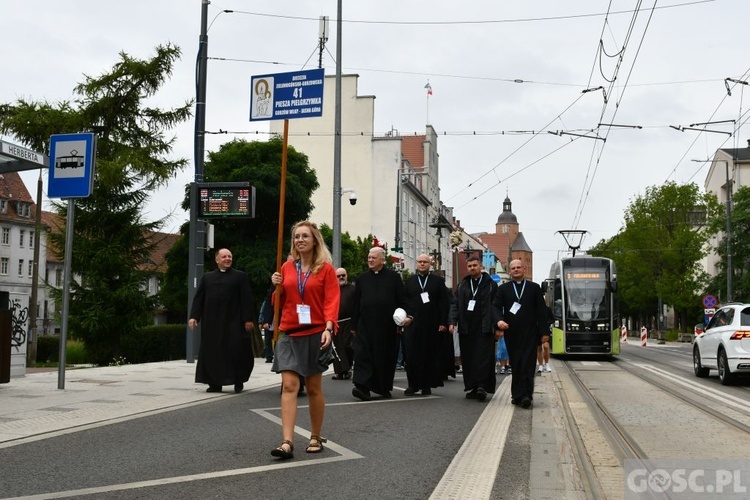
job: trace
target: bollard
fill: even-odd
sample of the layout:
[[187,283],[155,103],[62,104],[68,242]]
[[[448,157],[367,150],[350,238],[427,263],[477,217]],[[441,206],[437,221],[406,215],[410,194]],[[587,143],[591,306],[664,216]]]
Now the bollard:
[[646,327],[642,327],[640,331],[641,333],[641,344],[643,347],[647,347],[647,331]]
[[621,330],[621,342],[627,344],[627,329],[625,325],[622,325]]

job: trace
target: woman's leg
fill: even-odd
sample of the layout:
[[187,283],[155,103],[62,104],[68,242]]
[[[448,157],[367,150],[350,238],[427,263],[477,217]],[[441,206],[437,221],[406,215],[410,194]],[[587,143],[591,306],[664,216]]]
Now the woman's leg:
[[282,371],[281,415],[283,439],[293,442],[294,438],[294,430],[296,422],[297,410],[297,396],[300,382],[298,373],[291,371]]
[[325,410],[325,402],[322,390],[322,373],[317,374],[306,377],[306,383],[308,395],[309,409],[311,425],[311,435],[320,436]]

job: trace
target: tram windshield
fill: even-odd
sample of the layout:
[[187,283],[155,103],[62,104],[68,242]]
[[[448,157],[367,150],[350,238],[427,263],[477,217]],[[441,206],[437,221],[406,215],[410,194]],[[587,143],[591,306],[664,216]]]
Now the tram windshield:
[[604,269],[578,268],[566,268],[565,273],[565,287],[566,311],[568,319],[587,321],[598,320],[609,320],[611,307],[610,299],[611,295],[607,287],[607,274]]

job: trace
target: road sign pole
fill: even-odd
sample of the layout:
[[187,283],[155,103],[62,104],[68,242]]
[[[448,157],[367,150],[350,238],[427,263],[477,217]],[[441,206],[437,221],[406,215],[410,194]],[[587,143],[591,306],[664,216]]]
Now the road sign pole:
[[70,287],[72,252],[75,204],[73,199],[68,199],[64,263],[62,308],[61,331],[59,349],[58,389],[65,389],[65,381],[66,349],[68,331],[68,319],[70,300]]

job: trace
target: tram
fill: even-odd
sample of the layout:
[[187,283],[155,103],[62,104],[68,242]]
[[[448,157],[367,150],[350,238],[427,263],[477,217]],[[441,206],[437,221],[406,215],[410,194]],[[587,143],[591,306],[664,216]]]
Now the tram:
[[615,355],[620,354],[620,321],[616,298],[617,282],[615,263],[609,258],[580,255],[560,259],[551,266],[549,278],[543,282],[542,286],[551,321],[550,350],[551,354],[563,355],[568,354]]

